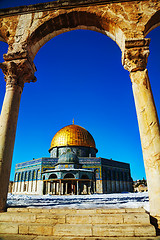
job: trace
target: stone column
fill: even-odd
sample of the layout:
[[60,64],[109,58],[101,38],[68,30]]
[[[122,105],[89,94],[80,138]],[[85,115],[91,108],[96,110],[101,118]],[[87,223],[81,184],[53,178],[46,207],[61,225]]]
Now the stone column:
[[51,182],[49,180],[48,185],[48,194],[52,193],[51,192]]
[[67,195],[68,189],[68,183],[66,181],[66,190],[65,194]]
[[64,191],[64,183],[62,181],[61,186],[61,195],[63,195]]
[[77,195],[79,195],[79,183],[77,179]]
[[4,56],[5,63],[0,63],[0,67],[5,75],[6,87],[6,91],[4,99],[1,113],[0,118],[0,181],[1,185],[0,190],[0,212],[5,211],[6,207],[6,203],[10,173],[13,152],[15,139],[17,122],[19,110],[21,95],[23,88],[25,82],[30,82],[31,80],[35,80],[34,74],[35,70],[34,64],[30,62],[27,57],[22,59],[23,56],[16,56],[17,58],[16,60],[12,60],[15,56],[11,55],[13,56],[5,55]]
[[61,180],[59,180],[59,195],[61,195]]
[[55,184],[55,191],[54,192],[56,196],[57,190],[57,185],[56,187],[57,183],[56,181]]
[[160,216],[160,130],[158,118],[154,101],[149,80],[148,73],[146,68],[148,55],[149,55],[149,45],[150,39],[140,39],[138,40],[129,40],[125,42],[125,48],[122,59],[124,68],[130,72],[130,77],[131,79],[137,115],[140,134],[142,148],[145,168],[149,193],[150,211],[151,216]]

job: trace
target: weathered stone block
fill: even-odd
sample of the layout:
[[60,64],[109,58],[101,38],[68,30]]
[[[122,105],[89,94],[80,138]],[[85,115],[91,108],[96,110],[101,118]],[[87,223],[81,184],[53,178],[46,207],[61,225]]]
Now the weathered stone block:
[[120,225],[117,226],[115,223],[115,225],[111,225],[112,224],[108,225],[93,225],[93,236],[96,236],[101,237],[99,236],[111,237],[115,236],[116,237],[128,237],[126,236],[130,237],[134,236],[134,228],[132,226]]
[[76,210],[74,209],[50,209],[50,213],[57,214],[67,214],[72,213],[70,214],[76,213]]
[[18,224],[8,223],[0,223],[0,233],[5,233],[10,234],[8,233],[14,234],[18,234]]
[[140,213],[145,213],[146,212],[144,208],[128,208],[124,209],[126,213],[131,213],[129,212],[133,213],[137,213],[135,212],[139,213],[142,212]]
[[91,236],[92,234],[92,229],[91,231],[92,225],[90,224],[84,224],[86,225],[82,224],[58,224],[53,227],[53,235],[55,235],[60,236],[58,235],[64,236],[62,235],[67,236]]
[[36,218],[37,217],[33,214],[26,213],[22,213],[14,212],[16,213],[10,212],[12,213],[4,213],[0,214],[0,221],[7,222],[7,221],[16,222],[27,222],[25,223],[35,222]]
[[[25,235],[17,234],[19,235],[15,234],[0,234],[0,240],[31,240],[35,239],[35,234],[34,236],[32,235]],[[53,240],[52,238],[51,240]]]
[[55,224],[58,223],[65,223],[65,215],[61,214],[57,215],[58,214],[37,214],[36,217],[36,222],[39,223]]
[[41,213],[43,209],[39,208],[29,208],[29,212],[34,213]]
[[136,226],[135,229],[135,236],[143,237],[152,236],[156,236],[156,232],[154,226],[150,225],[146,225],[142,226],[143,225],[140,226]]
[[77,209],[76,212],[76,214],[87,214],[88,215],[96,213],[96,209]]
[[9,208],[8,207],[7,212],[28,212],[30,210],[27,208]]
[[29,234],[38,235],[43,235],[41,236],[45,235],[48,236],[52,236],[52,228],[54,228],[50,225],[43,225],[37,224],[39,225],[30,225],[29,228]]
[[84,224],[88,223],[86,224],[91,224],[92,222],[92,217],[85,214],[84,216],[84,214],[82,215],[78,214],[80,215],[76,214],[78,215],[66,215],[66,223],[69,224]]
[[125,213],[125,209],[96,209],[96,213],[100,214],[104,213],[102,214],[118,214]]
[[19,234],[24,234],[28,235],[29,233],[29,226],[27,225],[19,225]]
[[34,235],[34,240],[61,240],[61,237],[59,237],[53,236],[55,237],[51,236],[39,236],[35,237]]
[[95,224],[123,224],[123,216],[119,214],[104,214],[98,215],[98,214],[96,215],[92,215],[92,223]]
[[135,213],[131,213],[129,214],[123,214],[124,223],[129,224],[148,224],[148,225],[150,224],[149,215],[145,213],[143,214],[142,212],[141,214]]

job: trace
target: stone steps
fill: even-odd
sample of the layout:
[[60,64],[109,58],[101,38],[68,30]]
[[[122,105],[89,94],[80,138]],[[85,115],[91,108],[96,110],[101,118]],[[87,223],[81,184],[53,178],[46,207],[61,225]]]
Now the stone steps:
[[105,239],[110,240],[160,240],[160,237],[124,237],[108,237],[110,238],[102,237],[75,237],[71,236],[65,237],[67,236],[62,237],[58,236],[42,236],[28,235],[24,235],[4,234],[0,234],[0,240],[107,240]]
[[29,236],[41,236],[42,239],[46,239],[45,236],[49,239],[52,235],[52,240],[59,239],[89,239],[95,240],[104,239],[112,239],[121,238],[126,240],[129,239],[139,239],[140,237],[143,239],[154,239],[156,235],[154,227],[150,224],[149,215],[142,209],[87,209],[83,210],[69,209],[49,209],[27,208],[10,208],[6,213],[0,213],[0,234],[3,234],[3,237],[6,237],[6,234]]

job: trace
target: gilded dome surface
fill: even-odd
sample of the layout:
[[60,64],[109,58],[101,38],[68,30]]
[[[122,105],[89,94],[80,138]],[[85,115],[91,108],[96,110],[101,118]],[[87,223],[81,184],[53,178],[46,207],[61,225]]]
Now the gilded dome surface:
[[54,147],[67,146],[79,146],[96,148],[95,143],[95,142],[92,136],[87,130],[80,126],[72,124],[62,128],[56,133],[52,140],[50,149]]

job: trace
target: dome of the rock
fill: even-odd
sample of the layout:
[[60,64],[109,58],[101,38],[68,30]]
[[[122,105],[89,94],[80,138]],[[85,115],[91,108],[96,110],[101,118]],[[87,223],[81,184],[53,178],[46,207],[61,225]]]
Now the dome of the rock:
[[64,127],[58,131],[52,139],[50,149],[55,148],[53,147],[70,146],[78,146],[95,148],[96,150],[95,142],[91,134],[84,128],[80,126],[72,124]]

